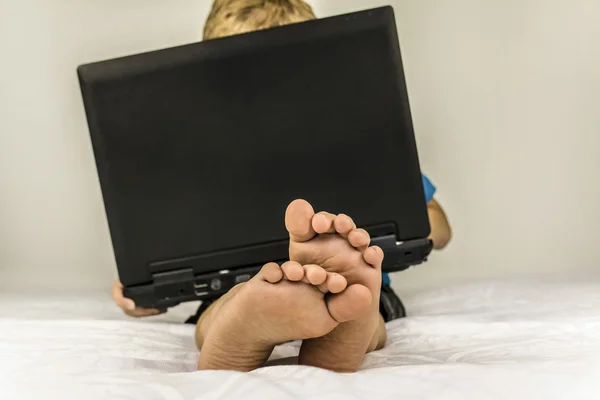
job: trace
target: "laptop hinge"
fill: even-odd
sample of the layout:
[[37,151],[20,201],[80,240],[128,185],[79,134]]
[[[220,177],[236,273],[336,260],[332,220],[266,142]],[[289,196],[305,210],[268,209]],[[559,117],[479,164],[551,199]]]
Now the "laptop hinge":
[[185,268],[153,274],[154,288],[155,295],[159,298],[164,299],[165,301],[177,303],[186,299],[194,296],[194,287],[193,283],[194,279],[194,272],[192,268]]
[[382,271],[388,273],[400,271],[407,269],[413,266],[421,264],[426,261],[432,250],[433,246],[433,242],[428,238],[398,242],[395,235],[387,235],[379,237],[372,238],[371,244],[381,247],[385,255],[382,267]]
[[182,268],[174,270],[152,274],[153,281],[150,283],[128,287],[124,288],[124,296],[133,299],[138,307],[147,308],[165,309],[179,304],[183,302],[195,300],[194,287],[194,273],[192,268]]

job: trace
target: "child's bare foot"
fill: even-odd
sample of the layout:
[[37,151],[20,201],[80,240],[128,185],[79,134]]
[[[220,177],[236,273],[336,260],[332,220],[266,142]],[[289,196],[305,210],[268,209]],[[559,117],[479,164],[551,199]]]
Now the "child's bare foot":
[[[274,263],[266,264],[259,273],[248,282],[236,287],[215,305],[205,329],[199,324],[197,332],[207,332],[198,340],[201,348],[199,369],[222,369],[242,371],[249,371],[264,365],[276,345],[287,341],[320,337],[332,331],[339,323],[353,319],[364,312],[370,306],[371,298],[370,293],[361,287],[346,287],[346,281],[343,277],[332,274],[325,274],[324,280],[322,268],[315,266],[303,266],[294,262],[290,262],[281,267]],[[324,297],[326,291],[342,293],[330,295],[332,299],[326,304]]]
[[[286,215],[286,226],[290,234],[290,259],[303,264],[316,264],[321,266],[329,273],[337,273],[346,278],[349,288],[358,287],[369,289],[370,304],[366,311],[355,319],[349,319],[324,336],[304,341],[301,348],[299,359],[300,363],[336,371],[356,371],[360,366],[366,352],[374,350],[381,341],[380,334],[385,334],[384,326],[380,323],[379,304],[381,285],[381,265],[383,258],[383,251],[375,246],[369,248],[370,238],[366,231],[357,228],[350,217],[343,215],[336,216],[328,213],[315,214],[311,205],[304,200],[295,200],[288,208]],[[329,303],[334,300],[326,298]]]

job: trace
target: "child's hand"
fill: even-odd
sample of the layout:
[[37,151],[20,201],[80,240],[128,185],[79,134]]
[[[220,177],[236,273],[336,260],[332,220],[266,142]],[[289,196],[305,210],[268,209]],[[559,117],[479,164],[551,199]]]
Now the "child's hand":
[[116,281],[113,285],[111,293],[114,301],[127,315],[134,317],[142,317],[153,316],[161,314],[167,311],[161,310],[140,308],[136,308],[135,303],[130,299],[123,297],[123,286],[120,281]]

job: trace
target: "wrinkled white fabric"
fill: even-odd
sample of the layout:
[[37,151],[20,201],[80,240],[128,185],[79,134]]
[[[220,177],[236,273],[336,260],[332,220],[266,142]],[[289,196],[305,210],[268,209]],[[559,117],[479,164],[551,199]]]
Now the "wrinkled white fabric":
[[[107,296],[20,296],[0,295],[0,399],[92,399],[167,400],[236,398],[259,399],[437,399],[600,399],[600,282],[539,283],[533,282],[491,282],[474,284],[421,293],[404,298],[410,317],[388,324],[389,340],[384,350],[368,355],[360,372],[353,374],[337,374],[312,368],[296,366],[275,366],[244,374],[231,372],[195,372],[197,354],[193,339],[194,328],[181,323],[194,309],[194,304],[188,304],[170,311],[167,315],[137,321],[123,316]],[[278,347],[273,359],[297,355],[299,343]]]

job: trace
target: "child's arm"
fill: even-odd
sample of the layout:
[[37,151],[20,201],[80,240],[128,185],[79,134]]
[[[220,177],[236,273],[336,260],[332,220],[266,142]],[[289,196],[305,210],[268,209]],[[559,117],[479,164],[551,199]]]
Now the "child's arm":
[[427,205],[429,220],[430,220],[431,230],[430,238],[433,242],[434,249],[439,250],[445,248],[451,239],[452,235],[452,231],[446,215],[440,204],[433,198]]

